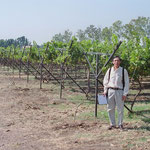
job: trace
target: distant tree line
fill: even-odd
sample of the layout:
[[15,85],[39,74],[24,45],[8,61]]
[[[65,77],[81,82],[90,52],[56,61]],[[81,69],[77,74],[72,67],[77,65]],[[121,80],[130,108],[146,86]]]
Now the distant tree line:
[[[115,22],[109,27],[102,28],[98,27],[96,27],[93,25],[91,25],[84,30],[79,29],[76,33],[75,36],[79,41],[88,40],[103,42],[107,40],[108,42],[112,42],[112,36],[113,34],[117,35],[118,39],[121,40],[125,40],[129,41],[130,39],[137,38],[141,40],[144,38],[142,37],[146,37],[150,38],[150,18],[142,17],[138,17],[137,19],[133,19],[127,24],[123,25],[122,21],[119,20]],[[66,30],[63,34],[60,33],[53,36],[52,40],[56,41],[69,42],[70,39],[72,39],[73,34],[70,30]]]
[[12,45],[15,47],[19,46],[20,47],[27,46],[31,44],[29,40],[24,36],[20,37],[16,39],[9,39],[3,40],[5,39],[0,39],[0,47],[5,47],[5,48]]
[[[55,34],[52,38],[53,41],[60,42],[68,43],[72,38],[74,36],[79,42],[80,41],[87,40],[103,42],[107,41],[108,42],[112,43],[112,38],[114,34],[118,37],[118,40],[124,40],[128,41],[132,39],[140,40],[140,42],[143,42],[143,38],[145,37],[150,38],[150,18],[148,17],[138,17],[137,19],[133,19],[127,24],[125,24],[123,25],[122,21],[119,20],[115,22],[109,27],[102,28],[91,25],[84,30],[79,29],[74,35],[73,34],[69,29],[65,30],[63,34],[61,33]],[[24,36],[23,36],[16,39],[9,39],[3,40],[5,39],[0,39],[0,47],[7,47],[13,45],[16,47],[18,46],[21,47],[30,45],[32,43]],[[39,46],[40,47],[43,45]]]

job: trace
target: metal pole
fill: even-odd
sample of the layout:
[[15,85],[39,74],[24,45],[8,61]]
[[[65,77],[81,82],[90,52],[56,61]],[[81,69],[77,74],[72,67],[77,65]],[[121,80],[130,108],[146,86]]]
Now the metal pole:
[[97,117],[97,111],[98,97],[98,75],[97,77],[98,73],[98,59],[99,55],[97,53],[96,56],[96,71],[95,84],[95,117]]
[[[43,65],[44,59],[44,57],[40,55],[40,51],[39,54],[41,57],[40,70],[40,76],[41,74],[40,79],[40,89],[42,89],[43,75],[42,70],[43,72],[44,63]],[[49,47],[49,43],[48,42],[46,48],[45,53],[46,53]]]
[[22,66],[22,60],[25,50],[25,45],[23,49],[22,55],[19,61],[20,62],[19,65],[19,78],[21,78],[21,74]]
[[[61,61],[61,66],[60,67],[61,71],[61,75],[60,88],[60,100],[62,97],[62,89],[63,89],[62,85],[63,75],[63,63]],[[63,55],[63,51],[61,51],[61,57]]]
[[14,67],[15,69],[14,64],[14,60],[15,62],[14,58],[15,52],[15,48],[13,48],[14,52],[13,50],[13,56],[12,60],[13,70],[12,71],[14,76]]
[[31,44],[30,48],[29,53],[27,60],[27,84],[29,81],[29,63],[30,57],[32,46]]
[[42,89],[43,76],[42,72],[43,68],[42,70],[43,66],[43,59],[40,53],[40,52],[39,50],[39,55],[41,59],[40,68],[40,89]]

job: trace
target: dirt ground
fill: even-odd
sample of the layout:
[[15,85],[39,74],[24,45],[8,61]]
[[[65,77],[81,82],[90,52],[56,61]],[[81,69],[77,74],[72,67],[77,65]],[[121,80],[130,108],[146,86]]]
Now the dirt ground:
[[[71,93],[68,92],[68,98],[59,101],[59,93],[55,89],[51,88],[47,88],[39,89],[39,81],[35,80],[31,80],[28,84],[25,78],[19,78],[17,74],[13,76],[12,73],[0,68],[0,150],[86,150],[127,150],[131,149],[135,150],[142,150],[149,149],[150,141],[150,131],[141,129],[142,124],[138,123],[125,123],[125,130],[123,131],[116,129],[108,131],[107,129],[108,125],[108,121],[103,121],[99,119],[76,119],[74,122],[74,117],[77,106],[74,102],[68,100]],[[93,111],[93,105],[83,105],[78,108],[78,113],[87,112],[85,111],[89,110]]]

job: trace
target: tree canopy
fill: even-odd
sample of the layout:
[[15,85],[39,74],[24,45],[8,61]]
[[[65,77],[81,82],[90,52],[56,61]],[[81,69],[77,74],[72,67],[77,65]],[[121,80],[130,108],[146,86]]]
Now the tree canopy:
[[20,36],[22,37],[18,37],[17,39],[9,39],[3,40],[5,39],[0,39],[0,47],[6,47],[4,48],[11,46],[12,45],[16,47],[18,46],[21,47],[30,45],[31,42],[24,36]]

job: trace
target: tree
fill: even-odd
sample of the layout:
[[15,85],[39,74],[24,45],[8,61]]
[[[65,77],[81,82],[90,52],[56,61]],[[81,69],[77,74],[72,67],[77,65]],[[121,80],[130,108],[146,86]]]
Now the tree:
[[5,47],[6,48],[12,45],[15,47],[20,46],[18,47],[26,46],[30,45],[30,43],[28,39],[26,38],[24,37],[26,36],[21,36],[23,37],[20,37],[16,39],[5,39],[7,40],[1,39],[0,42],[0,47]]
[[76,34],[76,38],[77,37],[79,41],[87,40],[85,31],[84,31],[80,29],[79,29]]
[[6,40],[7,47],[8,46],[15,45],[15,40],[13,39],[10,39]]
[[100,41],[101,39],[101,28],[97,28],[93,25],[91,25],[85,29],[85,34],[86,38],[92,40],[92,41],[96,40]]
[[64,33],[63,38],[63,42],[67,43],[71,40],[72,36],[72,32],[68,30],[67,29]]
[[72,32],[68,30],[65,30],[64,34],[58,33],[60,34],[55,34],[52,38],[52,40],[59,42],[63,42],[67,43],[71,40],[72,36]]
[[150,18],[142,17],[138,17],[138,19],[132,19],[129,24],[124,25],[124,28],[123,35],[125,39],[130,40],[134,38],[135,40],[135,38],[140,40],[140,42],[143,42],[144,37],[146,37],[150,38]]
[[124,37],[122,36],[123,32],[123,26],[121,21],[119,20],[117,21],[112,24],[111,29],[113,34],[117,35],[118,39],[120,40]]
[[59,34],[55,34],[52,38],[53,41],[62,42],[63,42],[63,36],[60,32]]
[[112,34],[112,29],[107,27],[105,27],[102,31],[102,41],[106,41],[106,40],[110,42],[111,42],[112,39],[111,39],[113,32]]
[[0,41],[0,47],[6,47],[6,41],[2,39]]
[[19,45],[21,47],[25,46],[30,45],[30,43],[27,38],[24,37],[26,36],[24,36],[17,38],[16,42],[17,40],[17,45]]

